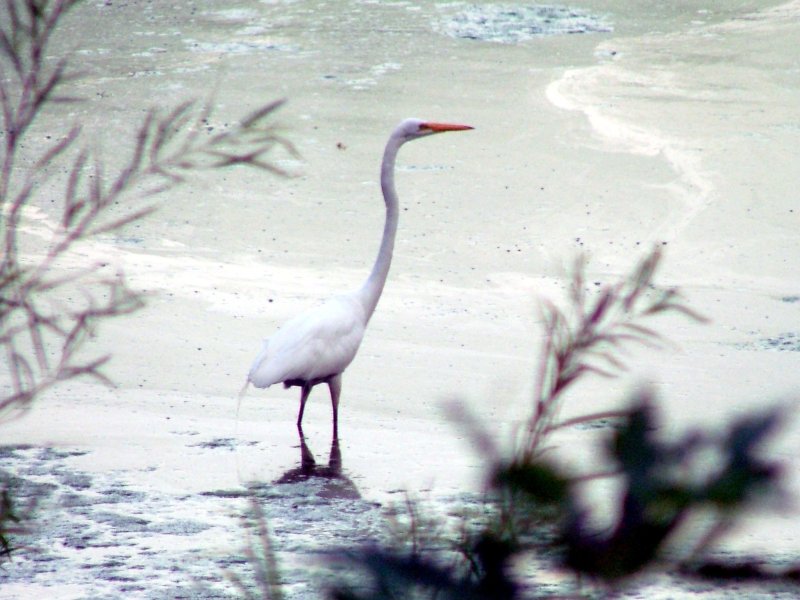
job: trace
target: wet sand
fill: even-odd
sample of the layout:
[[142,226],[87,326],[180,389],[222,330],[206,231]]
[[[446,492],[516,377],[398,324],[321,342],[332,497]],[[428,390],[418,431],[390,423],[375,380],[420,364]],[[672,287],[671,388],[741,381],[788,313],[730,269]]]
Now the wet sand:
[[[800,136],[800,89],[794,49],[798,47],[800,3],[731,3],[724,13],[664,6],[661,12],[609,2],[586,2],[585,9],[612,22],[614,32],[555,36],[505,44],[450,36],[447,29],[458,5],[348,3],[348,9],[306,2],[205,4],[189,6],[86,3],[69,16],[59,48],[71,47],[86,76],[73,85],[89,102],[59,107],[41,131],[80,118],[113,157],[150,102],[166,105],[213,92],[217,108],[210,126],[218,126],[274,98],[287,97],[278,121],[303,158],[275,157],[297,176],[284,180],[240,169],[206,174],[169,194],[155,216],[85,250],[91,257],[115,256],[136,285],[154,294],[144,311],[103,327],[92,349],[115,355],[108,372],[119,385],[113,391],[86,383],[65,384],[41,400],[26,418],[4,427],[4,443],[34,445],[16,452],[16,472],[46,484],[57,511],[76,494],[93,533],[83,545],[58,541],[50,571],[26,555],[2,586],[15,598],[40,597],[44,585],[50,597],[115,596],[126,589],[135,597],[170,597],[192,583],[192,572],[172,568],[183,563],[207,574],[240,546],[243,538],[233,515],[246,507],[242,497],[215,491],[245,490],[246,481],[272,482],[301,464],[296,431],[297,390],[250,391],[236,419],[236,395],[261,341],[288,317],[332,294],[358,286],[371,265],[383,224],[376,170],[386,135],[405,116],[470,123],[476,131],[421,141],[402,148],[397,174],[402,218],[390,278],[358,357],[344,377],[340,430],[343,471],[360,496],[296,520],[291,498],[306,494],[289,487],[269,514],[292,581],[291,598],[313,597],[314,583],[299,565],[318,545],[302,536],[309,527],[336,543],[378,535],[381,505],[397,500],[403,490],[440,499],[480,487],[482,463],[461,432],[442,415],[443,400],[462,399],[500,438],[514,432],[527,412],[538,340],[537,297],[559,298],[575,255],[589,253],[593,280],[605,282],[625,272],[653,243],[666,246],[662,282],[682,286],[692,306],[714,320],[703,327],[677,318],[653,323],[677,344],[671,351],[636,353],[628,376],[577,389],[564,415],[614,406],[640,381],[657,387],[671,428],[716,423],[800,390],[798,245],[797,170],[790,159]],[[754,513],[725,551],[768,552],[776,560],[792,560],[800,547],[795,510]],[[306,407],[306,435],[318,462],[325,462],[330,442],[330,405],[320,388]],[[561,436],[563,457],[582,469],[603,432],[573,431]],[[776,452],[789,461],[800,441],[797,423],[789,423]],[[351,536],[329,517],[354,509],[364,530]],[[45,231],[52,216],[45,211],[30,223],[34,235]],[[180,537],[160,523],[170,520],[189,522]],[[789,487],[800,497],[797,465],[789,465]],[[647,593],[658,595],[674,583],[657,581]],[[149,556],[141,568],[123,557]],[[120,564],[101,577],[102,565],[114,560]],[[602,506],[603,488],[588,495]],[[210,575],[201,582],[222,589]]]

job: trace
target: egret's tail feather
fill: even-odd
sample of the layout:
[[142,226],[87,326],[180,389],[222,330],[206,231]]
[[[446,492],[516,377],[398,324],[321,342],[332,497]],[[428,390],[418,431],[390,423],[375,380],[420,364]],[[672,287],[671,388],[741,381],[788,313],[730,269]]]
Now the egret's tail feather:
[[235,424],[234,438],[236,441],[236,464],[237,474],[239,481],[242,481],[242,477],[240,468],[238,451],[239,443],[238,424],[239,426],[239,415],[241,403],[246,393],[250,383],[250,378],[248,376],[238,395],[236,411]]
[[248,378],[238,394],[238,397],[236,411],[236,422],[238,427],[238,421],[241,403],[245,395],[250,384],[250,379]]

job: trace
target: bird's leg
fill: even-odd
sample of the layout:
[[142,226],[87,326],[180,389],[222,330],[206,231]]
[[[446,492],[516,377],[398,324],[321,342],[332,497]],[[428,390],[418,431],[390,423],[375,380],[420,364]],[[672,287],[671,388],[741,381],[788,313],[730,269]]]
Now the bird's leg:
[[303,437],[302,422],[304,411],[305,406],[306,402],[311,390],[311,385],[307,384],[303,384],[301,387],[300,407],[297,422],[297,428],[300,436]]
[[327,383],[329,388],[331,398],[333,413],[333,436],[334,440],[338,440],[338,407],[342,381],[341,378],[341,373],[330,378]]

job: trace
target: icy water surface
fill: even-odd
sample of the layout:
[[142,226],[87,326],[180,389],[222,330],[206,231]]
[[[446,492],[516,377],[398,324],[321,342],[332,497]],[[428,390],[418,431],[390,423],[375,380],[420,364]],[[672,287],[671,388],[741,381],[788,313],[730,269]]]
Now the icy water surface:
[[473,4],[464,7],[442,19],[440,30],[453,37],[510,44],[528,41],[538,36],[588,33],[595,32],[611,32],[613,27],[601,17],[595,16],[583,10],[559,6],[523,5],[483,5]]
[[[4,598],[138,597],[145,598],[236,598],[225,581],[228,572],[249,581],[253,571],[244,551],[249,536],[259,544],[254,522],[241,520],[237,525],[235,515],[246,515],[253,497],[269,509],[269,526],[278,543],[283,575],[300,593],[296,597],[322,597],[320,571],[331,549],[346,545],[375,544],[384,538],[383,516],[376,503],[363,500],[353,483],[341,472],[341,454],[332,450],[329,464],[317,466],[309,449],[304,446],[302,460],[275,481],[176,495],[130,483],[115,474],[87,472],[73,467],[69,459],[86,455],[89,451],[7,446],[3,448],[3,474],[9,478],[20,506],[37,503],[35,527],[26,538],[28,548],[17,553],[0,580]],[[238,442],[224,438],[189,444],[186,448],[200,448],[197,459],[201,465],[205,454],[234,452]]]

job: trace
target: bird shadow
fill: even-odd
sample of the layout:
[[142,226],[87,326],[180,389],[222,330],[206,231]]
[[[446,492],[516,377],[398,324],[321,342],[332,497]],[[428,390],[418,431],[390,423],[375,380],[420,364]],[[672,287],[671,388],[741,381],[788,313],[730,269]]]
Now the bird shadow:
[[332,440],[327,464],[321,464],[317,462],[306,441],[304,435],[299,435],[300,462],[298,466],[288,470],[274,481],[273,485],[293,485],[304,484],[303,495],[313,494],[319,498],[340,499],[360,499],[361,495],[354,483],[344,474],[341,450],[338,437]]

